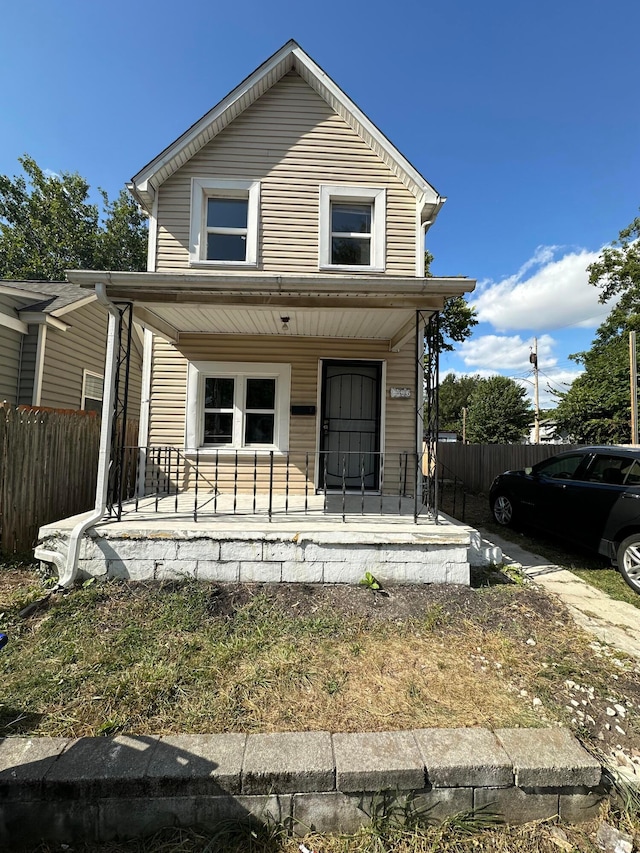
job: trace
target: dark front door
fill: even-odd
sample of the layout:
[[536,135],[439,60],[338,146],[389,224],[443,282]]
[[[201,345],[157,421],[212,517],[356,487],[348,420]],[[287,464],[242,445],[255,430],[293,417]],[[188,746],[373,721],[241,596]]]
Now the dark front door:
[[320,488],[359,490],[375,490],[379,488],[380,456],[381,364],[376,362],[356,361],[324,361],[322,376],[322,409],[319,482]]

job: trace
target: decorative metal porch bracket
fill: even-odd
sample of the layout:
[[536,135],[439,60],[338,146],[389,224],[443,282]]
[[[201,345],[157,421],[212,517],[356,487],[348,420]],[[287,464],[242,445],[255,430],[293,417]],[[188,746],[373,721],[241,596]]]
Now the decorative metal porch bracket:
[[114,411],[111,439],[111,453],[107,507],[110,516],[115,516],[120,522],[122,513],[122,503],[125,496],[125,470],[127,421],[131,352],[132,318],[133,303],[127,302],[115,302],[114,306],[118,312],[117,335],[117,356],[115,378]]
[[439,312],[430,313],[417,311],[417,341],[424,340],[424,353],[419,353],[417,374],[423,382],[424,396],[424,403],[419,407],[417,421],[422,428],[423,452],[419,454],[421,463],[419,467],[424,475],[422,483],[422,500],[428,514],[437,524],[438,518],[437,458],[438,434],[438,397],[439,375]]

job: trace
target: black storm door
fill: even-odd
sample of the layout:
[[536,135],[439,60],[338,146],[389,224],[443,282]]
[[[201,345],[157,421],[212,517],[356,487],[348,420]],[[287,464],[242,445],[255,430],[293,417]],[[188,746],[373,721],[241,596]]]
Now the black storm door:
[[346,361],[324,361],[322,375],[322,419],[321,423],[319,487],[333,489],[345,488],[351,490],[377,490],[379,485],[380,458],[381,364],[376,362]]

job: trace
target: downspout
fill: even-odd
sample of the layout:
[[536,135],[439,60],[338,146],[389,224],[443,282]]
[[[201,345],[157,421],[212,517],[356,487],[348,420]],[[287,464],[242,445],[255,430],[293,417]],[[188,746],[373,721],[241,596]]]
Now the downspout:
[[109,313],[105,367],[105,375],[95,505],[93,511],[74,527],[69,537],[66,560],[62,554],[47,549],[43,546],[38,546],[34,552],[36,559],[55,564],[59,574],[58,583],[54,591],[61,591],[72,587],[77,575],[80,544],[83,535],[93,526],[104,517],[107,499],[112,429],[113,425],[116,370],[119,343],[118,338],[119,313],[106,294],[106,289],[104,283],[97,283],[95,288],[98,301],[106,307]]

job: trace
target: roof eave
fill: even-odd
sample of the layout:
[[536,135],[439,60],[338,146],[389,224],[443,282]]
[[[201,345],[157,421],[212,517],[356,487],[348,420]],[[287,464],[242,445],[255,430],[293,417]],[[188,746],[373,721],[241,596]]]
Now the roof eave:
[[148,212],[151,208],[156,190],[163,182],[289,71],[294,70],[354,129],[387,164],[417,198],[421,197],[436,205],[441,198],[436,190],[398,150],[390,141],[329,76],[305,52],[294,40],[290,40],[252,73],[215,106],[134,176],[128,186],[133,195]]

